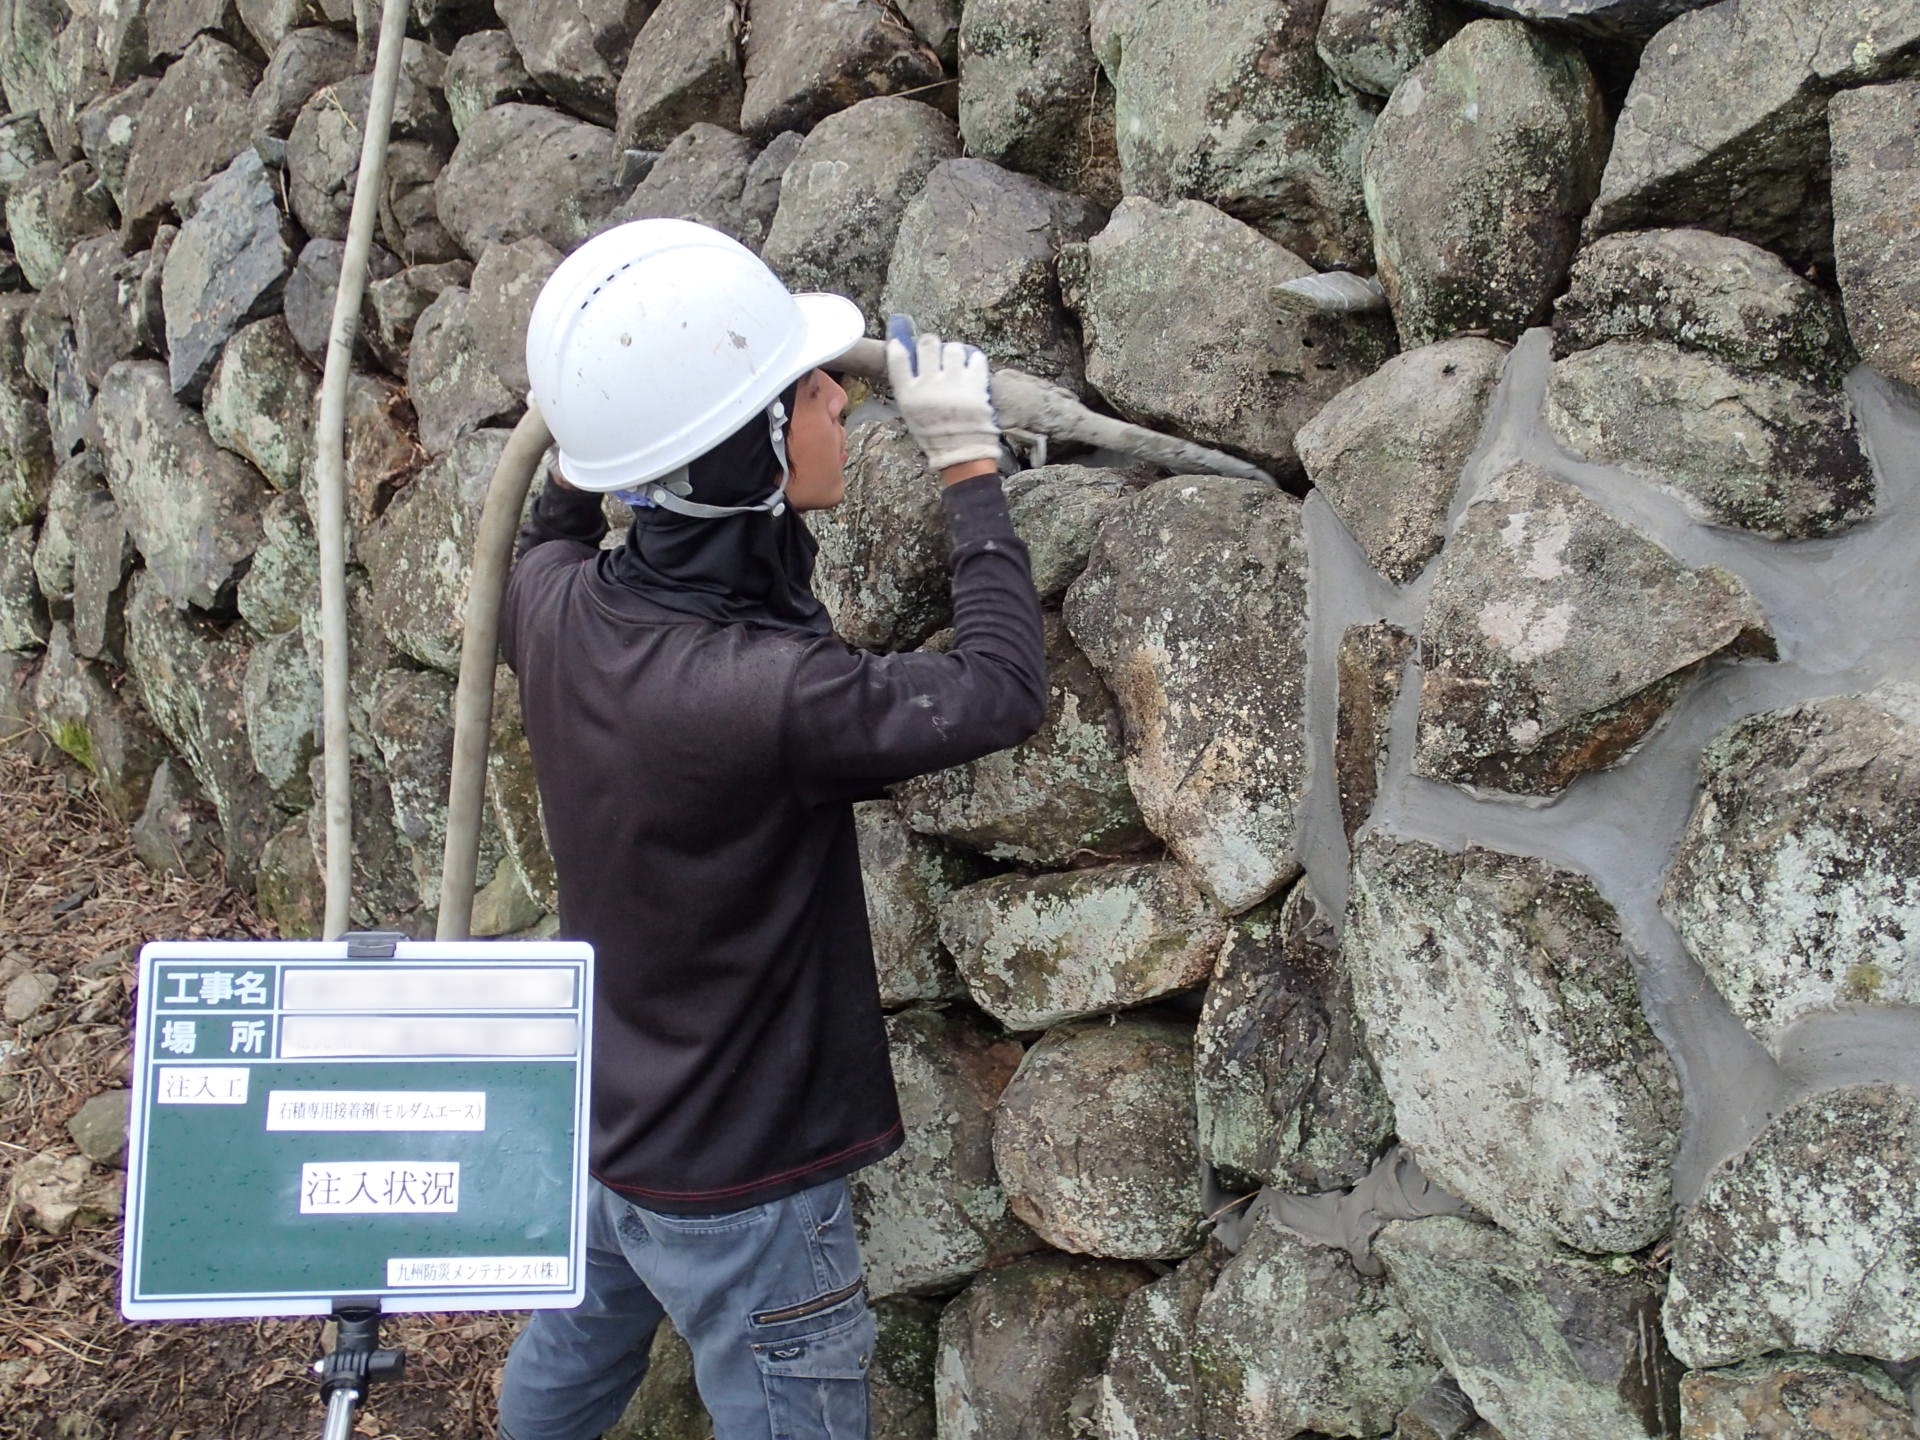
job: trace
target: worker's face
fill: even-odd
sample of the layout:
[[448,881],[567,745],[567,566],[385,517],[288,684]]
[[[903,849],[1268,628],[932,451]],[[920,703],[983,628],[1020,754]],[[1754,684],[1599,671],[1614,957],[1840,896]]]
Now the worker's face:
[[787,436],[790,474],[786,498],[796,511],[825,510],[841,503],[845,490],[846,435],[843,419],[848,397],[843,388],[828,374],[816,369],[800,380]]

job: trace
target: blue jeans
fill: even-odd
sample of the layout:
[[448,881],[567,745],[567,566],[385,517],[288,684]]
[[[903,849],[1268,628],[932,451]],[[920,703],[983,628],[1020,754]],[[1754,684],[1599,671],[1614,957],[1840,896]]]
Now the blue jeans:
[[635,1206],[595,1181],[589,1195],[585,1299],[576,1310],[536,1310],[513,1346],[505,1368],[499,1404],[501,1440],[591,1440],[616,1421],[646,1372],[650,1342],[664,1314],[691,1346],[699,1393],[715,1423],[716,1440],[867,1440],[867,1377],[876,1331],[865,1297],[847,1182],[843,1178],[744,1211],[697,1217],[662,1214]]

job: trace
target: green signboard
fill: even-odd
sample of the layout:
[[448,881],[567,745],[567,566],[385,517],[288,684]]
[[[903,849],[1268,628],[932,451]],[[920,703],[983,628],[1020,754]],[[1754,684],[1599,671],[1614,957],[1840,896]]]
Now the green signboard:
[[130,1319],[325,1314],[345,1299],[394,1311],[570,1307],[581,1300],[592,980],[590,947],[573,942],[398,942],[390,958],[354,958],[342,942],[157,942],[142,949],[138,994],[122,1308]]

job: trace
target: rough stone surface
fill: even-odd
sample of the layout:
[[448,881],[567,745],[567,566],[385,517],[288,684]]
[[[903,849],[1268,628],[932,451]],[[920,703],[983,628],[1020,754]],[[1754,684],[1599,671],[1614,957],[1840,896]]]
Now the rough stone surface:
[[1413,636],[1385,622],[1351,627],[1343,634],[1335,659],[1337,678],[1337,713],[1334,744],[1334,764],[1343,831],[1349,843],[1371,814],[1386,763],[1392,712],[1400,695],[1407,664],[1415,652]]
[[282,291],[296,254],[278,202],[274,183],[256,153],[249,148],[213,180],[168,250],[161,283],[170,382],[175,393],[197,399],[227,340],[242,325],[278,310]]
[[1910,218],[1920,207],[1920,161],[1910,139],[1920,127],[1920,81],[1842,92],[1830,102],[1828,118],[1833,166],[1832,187],[1836,267],[1850,334],[1868,363],[1911,386],[1920,386],[1920,339],[1910,321],[1920,306],[1920,242]]
[[488,109],[510,102],[538,100],[540,92],[523,65],[506,30],[480,30],[461,37],[447,58],[444,81],[444,93],[456,133],[462,135],[475,118]]
[[13,113],[0,118],[0,202],[4,202],[13,187],[30,170],[55,158],[52,146],[36,113]]
[[88,1099],[67,1123],[68,1132],[83,1155],[96,1164],[114,1167],[122,1164],[126,1154],[131,1092],[123,1088],[97,1094]]
[[301,809],[310,804],[309,765],[315,752],[322,723],[322,679],[307,662],[303,641],[295,629],[263,639],[251,648],[244,683],[245,733],[255,769],[274,791],[276,803],[287,809]]
[[938,1432],[943,1440],[1074,1440],[1073,1403],[1079,1391],[1102,1367],[1127,1296],[1154,1277],[1144,1267],[1061,1256],[1046,1256],[1015,1263],[984,1275],[948,1306],[941,1316],[934,1388]]
[[1367,1175],[1394,1132],[1394,1113],[1362,1043],[1349,980],[1333,932],[1302,885],[1281,902],[1272,902],[1234,921],[1218,956],[1195,1036],[1195,1081],[1201,1157],[1231,1186],[1319,1193],[1355,1184]]
[[111,493],[106,489],[104,469],[97,452],[84,450],[55,471],[44,500],[44,513],[34,557],[35,580],[43,596],[53,600],[71,600],[75,538],[86,508],[100,501],[111,503]]
[[79,512],[73,534],[72,612],[74,649],[81,655],[118,664],[122,659],[124,583],[136,560],[121,507],[110,498],[103,501],[96,496]]
[[965,337],[998,364],[1011,365],[1078,389],[1082,381],[1079,337],[1061,299],[1055,262],[1062,246],[1087,240],[1107,218],[1100,206],[981,159],[955,159],[936,165],[902,215],[881,303],[883,312],[909,314],[928,332]]
[[171,393],[164,366],[156,362],[130,361],[117,365],[105,376],[96,413],[107,480],[152,579],[172,600],[211,609],[225,601],[260,540],[259,506],[268,491],[256,470],[212,442],[199,416],[180,404]]
[[1475,0],[1481,8],[1498,11],[1525,20],[1566,27],[1577,32],[1607,39],[1643,42],[1676,16],[1714,4],[1717,0]]
[[1137,485],[1119,471],[1063,463],[1024,470],[1002,481],[1015,531],[1028,546],[1034,586],[1043,604],[1056,604],[1085,569],[1097,532]]
[[474,267],[463,259],[435,264],[413,266],[385,278],[371,280],[365,288],[360,335],[370,352],[388,372],[406,378],[411,341],[420,316],[449,287],[470,285]]
[[996,1168],[1015,1214],[1058,1250],[1126,1259],[1182,1257],[1199,1247],[1203,1212],[1195,1134],[1191,1027],[1168,1017],[1140,1012],[1058,1026],[1042,1037],[1028,1052],[1001,1098],[992,1136]]
[[1105,1366],[1094,1384],[1089,1417],[1099,1440],[1151,1440],[1155,1437],[1199,1434],[1195,1392],[1197,1375],[1193,1352],[1193,1331],[1196,1314],[1227,1257],[1221,1247],[1212,1244],[1183,1262],[1172,1273],[1128,1295]]
[[1207,477],[1174,477],[1143,490],[1101,530],[1085,573],[1068,592],[1064,612],[1073,637],[1099,671],[1120,707],[1125,732],[1128,776],[1144,818],[1221,908],[1232,914],[1258,903],[1297,875],[1297,810],[1308,767],[1302,734],[1306,656],[1306,553],[1298,502],[1259,482]]
[[36,587],[33,562],[36,534],[31,526],[22,526],[0,535],[0,650],[22,652],[38,649],[47,639],[48,625],[45,607]]
[[1659,1274],[1623,1257],[1601,1262],[1526,1242],[1500,1230],[1463,1219],[1443,1217],[1390,1224],[1376,1243],[1396,1292],[1478,1412],[1504,1435],[1552,1440],[1632,1440],[1675,1432],[1679,1370],[1659,1339]]
[[490,364],[491,354],[476,342],[470,293],[462,287],[447,287],[417,321],[408,365],[409,392],[419,419],[420,441],[430,456],[444,456],[462,435],[490,424],[512,424],[524,408],[524,390],[517,393],[504,385]]
[[1547,416],[1556,439],[1570,451],[1592,462],[1619,465],[1678,495],[1693,512],[1713,523],[1779,538],[1806,539],[1839,533],[1871,516],[1876,488],[1872,470],[1857,438],[1845,393],[1782,376],[1734,370],[1712,357],[1660,342],[1611,342],[1556,363],[1549,386]]
[[509,245],[488,247],[473,268],[466,320],[471,343],[488,369],[511,396],[523,396],[530,386],[525,357],[528,324],[537,294],[562,257],[559,252],[539,239],[530,237]]
[[1460,22],[1444,0],[1328,0],[1317,32],[1316,47],[1321,60],[1336,77],[1354,89],[1376,96],[1388,97],[1401,81],[1456,33]]
[[[453,152],[455,140],[449,111],[438,93],[403,66],[395,96],[389,149],[380,194],[380,239],[408,263],[431,263],[455,258],[457,250],[435,209],[433,183]],[[315,239],[345,240],[349,224],[371,91],[371,77],[354,76],[320,90],[306,103],[287,140],[288,186],[292,212]]]
[[1797,1018],[1841,1006],[1920,1004],[1920,967],[1910,938],[1920,929],[1920,693],[1904,688],[1818,700],[1749,717],[1715,738],[1701,758],[1702,790],[1660,900],[1687,945],[1740,1018],[1771,1046]]
[[872,1367],[869,1371],[869,1421],[874,1440],[937,1440],[934,1404],[934,1373],[939,1341],[938,1327],[942,1306],[933,1301],[893,1296],[873,1304],[876,1338]]
[[617,182],[619,152],[610,131],[537,106],[507,102],[487,110],[469,122],[447,166],[433,184],[438,217],[469,258],[481,255],[488,245],[535,235],[565,253],[596,231],[622,198]]
[[[386,377],[356,374],[348,382],[346,423],[346,497],[349,563],[359,560],[366,534],[429,459],[418,439],[414,410],[405,387]],[[302,479],[301,495],[310,516],[319,508],[317,480],[310,465]]]
[[834,622],[835,632],[851,646],[892,651],[913,648],[947,623],[949,603],[948,540],[935,481],[920,450],[898,420],[858,428],[849,435],[846,500],[835,510],[817,513],[809,522],[820,547],[813,587]]
[[1363,265],[1369,252],[1360,181],[1362,158],[1373,110],[1359,95],[1341,89],[1314,49],[1321,7],[1289,0],[1261,0],[1227,9],[1193,1],[1111,0],[1092,8],[1092,45],[1114,87],[1119,158],[1124,192],[1166,202],[1186,197],[1204,200],[1241,219],[1320,267]]
[[917,88],[940,81],[943,72],[938,56],[902,21],[894,7],[875,0],[755,0],[750,31],[744,46],[744,93],[740,117],[742,131],[765,136],[785,129],[809,130],[819,121],[866,98]]
[[210,437],[218,445],[247,459],[278,491],[297,489],[310,460],[312,418],[319,380],[304,361],[283,316],[271,316],[239,329],[225,345],[207,383],[202,411]]
[[969,153],[1112,205],[1120,194],[1112,89],[1105,85],[1089,39],[1089,0],[973,0],[961,13],[958,31],[959,125]]
[[1861,4],[1854,0],[1724,0],[1672,20],[1647,46],[1618,120],[1615,142],[1588,229],[1591,235],[1652,225],[1691,225],[1747,239],[1798,263],[1831,259],[1833,235],[1829,177],[1828,97],[1839,89],[1910,73],[1920,52],[1920,11],[1908,3]]
[[779,205],[767,235],[763,258],[792,289],[843,293],[862,305],[871,321],[879,319],[880,296],[904,212],[935,166],[960,154],[960,139],[951,119],[917,100],[876,97],[822,121],[807,137],[782,179]]
[[1460,854],[1376,833],[1363,839],[1356,855],[1344,951],[1370,1051],[1396,1111],[1398,1133],[1428,1176],[1523,1238],[1552,1239],[1588,1252],[1628,1252],[1651,1243],[1667,1231],[1673,1211],[1668,1169],[1678,1146],[1680,1099],[1677,1072],[1642,1014],[1632,958],[1613,911],[1585,877],[1532,859],[1472,848]]
[[698,1395],[691,1349],[668,1320],[663,1320],[652,1338],[646,1375],[619,1419],[603,1433],[602,1440],[713,1440],[713,1424]]
[[1727,1370],[1689,1373],[1680,1383],[1681,1440],[1912,1440],[1920,1431],[1905,1396],[1875,1367],[1855,1361],[1806,1356],[1791,1356],[1754,1362]]
[[1225,1440],[1253,1440],[1308,1431],[1331,1436],[1379,1436],[1432,1379],[1438,1364],[1385,1280],[1358,1275],[1343,1251],[1313,1244],[1262,1212],[1255,1220],[1245,1246],[1226,1265],[1196,1313],[1193,1344],[1198,1375],[1196,1398],[1202,1433]]
[[47,1152],[23,1160],[13,1169],[9,1185],[9,1202],[37,1228],[52,1236],[62,1236],[77,1226],[95,1225],[119,1217],[124,1207],[125,1176],[101,1176],[83,1154],[63,1158]]
[[110,671],[74,653],[70,628],[63,622],[54,622],[34,687],[33,709],[54,744],[92,773],[97,794],[115,815],[130,819],[141,811],[154,771],[166,754],[165,744],[151,723],[109,679]]
[[[283,314],[298,348],[317,367],[323,367],[330,334],[344,246],[339,240],[311,239],[302,249],[287,280],[283,297]],[[371,247],[368,262],[369,284],[397,274],[403,268],[393,254],[377,244]],[[364,337],[355,346],[356,357],[366,349]]]
[[1462,337],[1396,355],[1372,375],[1341,392],[1295,434],[1295,444],[1310,481],[1333,508],[1375,568],[1398,585],[1413,579],[1442,545],[1449,508],[1460,474],[1479,437],[1486,408],[1505,365],[1507,347],[1486,340]]
[[913,828],[964,844],[998,859],[1033,865],[1059,866],[1136,853],[1152,844],[1125,776],[1121,718],[1110,694],[1055,614],[1044,617],[1049,701],[1041,730],[1021,744],[963,765],[927,774],[895,788],[895,795]]
[[1035,1031],[1072,1019],[1139,1005],[1204,982],[1226,931],[1217,913],[1178,865],[1157,862],[1097,867],[1060,874],[996,876],[958,890],[941,909],[940,932],[976,1004],[1013,1030]]
[[1607,151],[1607,122],[1600,88],[1573,45],[1515,21],[1474,21],[1411,73],[1395,91],[1369,140],[1365,170],[1367,209],[1373,225],[1375,258],[1405,345],[1422,345],[1470,330],[1509,340],[1545,317],[1577,248],[1579,223],[1593,199]]
[[60,977],[45,971],[29,971],[16,976],[6,985],[0,1013],[7,1022],[17,1025],[45,1009],[57,995],[61,984]]
[[311,26],[291,31],[274,49],[250,103],[254,137],[287,138],[305,106],[316,93],[353,75],[355,67],[354,37],[323,26]]
[[620,69],[625,66],[636,37],[658,0],[569,0],[566,4],[545,0],[497,0],[494,7],[513,40],[517,51],[532,80],[562,105],[593,121],[612,124]]
[[764,243],[777,203],[752,183],[759,153],[751,140],[716,125],[699,121],[674,138],[612,218],[619,221],[653,218],[684,218],[718,229],[756,250]]
[[125,230],[135,234],[150,226],[176,192],[220,172],[248,142],[251,128],[250,97],[261,76],[258,67],[235,49],[211,35],[202,35],[167,69],[141,111],[134,132],[120,207]]
[[117,209],[124,209],[126,171],[133,147],[138,116],[159,82],[145,77],[131,85],[95,100],[75,117],[82,151],[106,187]]
[[1268,298],[1274,285],[1314,273],[1302,258],[1207,204],[1189,200],[1167,207],[1131,196],[1119,205],[1106,228],[1087,245],[1082,276],[1063,258],[1065,290],[1085,329],[1087,381],[1128,420],[1248,456],[1276,474],[1297,469],[1293,433],[1337,393],[1372,372],[1395,348],[1385,317],[1297,314],[1272,306]]
[[558,896],[554,867],[547,844],[517,686],[510,670],[502,665],[496,669],[491,733],[487,759],[487,791],[492,820],[500,831],[502,847],[509,861],[519,870],[534,898],[550,913],[558,912]]
[[309,834],[309,814],[295,817],[270,839],[262,851],[256,882],[256,898],[262,915],[272,920],[282,936],[292,939],[318,939],[324,935],[325,882],[315,844]]
[[616,135],[622,148],[662,148],[692,123],[704,122],[737,127],[745,88],[738,48],[743,6],[730,0],[663,0],[638,33],[616,93]]
[[1615,341],[1662,341],[1711,355],[1740,370],[1764,370],[1838,385],[1855,361],[1845,322],[1833,299],[1772,254],[1742,240],[1695,229],[1679,228],[1608,235],[1587,246],[1574,263],[1567,292],[1555,303],[1555,353],[1562,356]]
[[1647,538],[1610,517],[1573,487],[1525,461],[1495,477],[1465,514],[1441,561],[1420,640],[1425,667],[1414,768],[1422,776],[1524,794],[1551,794],[1582,774],[1612,765],[1642,739],[1709,659],[1773,655],[1771,628],[1743,583],[1715,566],[1692,571]]
[[912,1008],[888,1018],[889,1046],[906,1132],[902,1148],[852,1178],[856,1225],[867,1284],[872,1296],[948,1292],[979,1271],[1040,1247],[1040,1240],[1013,1216],[993,1168],[993,1109],[1023,1057],[1019,1044],[959,1015]]
[[975,855],[913,831],[892,801],[871,801],[854,806],[869,925],[883,1006],[950,998],[964,993],[964,986],[938,934],[938,915],[956,890],[981,878],[985,867]]
[[[446,800],[451,774],[453,743],[453,679],[428,671],[400,669],[387,672],[379,686],[370,719],[370,736],[381,757],[390,793],[394,829],[409,863],[419,895],[427,909],[437,909],[446,835]],[[492,874],[498,855],[497,840],[483,832],[478,877],[483,884]]]
[[97,188],[97,176],[86,162],[64,165],[50,161],[31,169],[10,187],[5,198],[6,228],[17,261],[30,287],[43,291],[59,270],[70,248],[85,238],[112,229],[112,209],[107,197]]
[[1920,1092],[1904,1086],[1864,1085],[1815,1094],[1780,1114],[1749,1147],[1711,1172],[1696,1203],[1677,1229],[1664,1320],[1668,1340],[1678,1357],[1695,1368],[1728,1364],[1778,1350],[1828,1351],[1901,1362],[1920,1356],[1920,1312],[1912,1301],[1920,1285]]
[[64,263],[49,287],[72,321],[74,357],[81,377],[88,386],[98,387],[109,367],[123,359],[159,357],[167,350],[163,304],[165,266],[171,259],[177,232],[161,226],[153,248],[128,256],[115,236],[106,233],[80,241],[69,250]]
[[1450,1375],[1442,1375],[1411,1405],[1397,1417],[1392,1440],[1488,1440],[1498,1440],[1497,1434],[1479,1418],[1471,1402]]
[[163,874],[180,874],[203,880],[214,873],[219,863],[217,820],[186,767],[176,760],[163,760],[155,770],[144,808],[130,829],[135,855],[152,871]]
[[11,528],[30,521],[43,504],[52,485],[56,467],[47,407],[0,381],[0,523]]

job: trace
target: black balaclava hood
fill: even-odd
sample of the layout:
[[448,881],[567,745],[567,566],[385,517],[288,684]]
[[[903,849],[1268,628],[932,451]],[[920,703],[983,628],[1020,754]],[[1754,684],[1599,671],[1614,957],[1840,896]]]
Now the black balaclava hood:
[[[760,512],[699,519],[657,507],[637,507],[624,546],[603,553],[599,560],[601,577],[636,592],[663,608],[722,623],[752,622],[824,635],[832,632],[830,619],[809,586],[818,547],[800,514],[789,504],[776,514]],[[780,482],[780,467],[764,412],[689,465],[690,499],[708,505],[743,506],[762,502]],[[799,387],[797,382],[779,398],[791,417]]]

